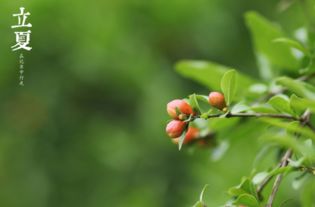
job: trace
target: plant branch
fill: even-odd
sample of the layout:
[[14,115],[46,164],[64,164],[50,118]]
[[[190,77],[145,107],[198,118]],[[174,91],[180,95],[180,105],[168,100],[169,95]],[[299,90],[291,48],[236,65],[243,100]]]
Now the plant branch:
[[310,120],[310,116],[311,114],[309,110],[306,110],[304,114],[299,118],[295,117],[291,115],[285,114],[280,114],[260,113],[231,113],[229,112],[225,114],[211,114],[206,116],[208,117],[201,117],[200,115],[194,116],[189,118],[188,121],[191,121],[197,118],[202,118],[206,119],[222,117],[228,118],[239,117],[252,117],[263,118],[261,117],[277,118],[291,120],[298,121],[304,126],[306,126],[310,128],[311,130],[315,132],[315,127],[311,124]]
[[[283,174],[278,174],[276,178],[273,186],[271,195],[269,197],[266,207],[272,207],[273,202],[277,192],[278,192],[279,187],[281,182],[283,178]],[[292,155],[292,150],[290,149],[288,149],[282,159],[281,158],[280,168],[282,167],[286,167],[288,164],[289,163],[288,160]]]
[[[262,200],[263,200],[263,198],[261,194],[263,190],[272,179],[274,176],[272,175],[270,176],[269,176],[263,180],[261,184],[257,187],[256,191],[259,199]],[[281,162],[279,163],[277,168],[284,167],[287,165],[283,166],[284,161],[285,162],[289,162],[288,161],[292,155],[292,150],[290,149],[288,149],[285,153],[281,159]]]
[[[278,114],[260,113],[229,113],[225,114],[213,114],[209,115],[204,119],[207,119],[221,117],[231,118],[236,117],[255,117],[259,118],[263,117],[278,118],[293,120],[299,121],[299,118],[297,118],[293,116],[285,114]],[[196,116],[193,118],[201,118],[200,116]]]
[[[276,118],[292,120],[299,121],[302,127],[303,126],[307,126],[313,130],[314,132],[315,130],[310,121],[311,112],[308,108],[303,114],[302,116],[298,118],[290,115],[284,114],[280,114],[258,113],[234,113],[228,112],[225,114],[212,114],[205,116],[207,117],[202,117],[199,115],[191,117],[189,121],[190,121],[197,118],[202,118],[206,119],[222,117],[228,118],[239,117],[258,117],[256,118],[265,117]],[[279,187],[283,178],[283,173],[279,173],[281,174],[277,175],[274,183],[272,189],[272,191],[269,197],[267,202],[266,207],[272,207],[273,202],[277,193],[279,189]],[[282,168],[288,166],[289,160],[291,157],[293,153],[292,149],[288,149],[285,153],[280,162],[278,166],[278,168]],[[256,191],[259,199],[262,200],[262,196],[261,193],[267,184],[271,181],[274,176],[269,176],[263,181],[261,185],[257,187]],[[297,138],[301,135],[297,133],[295,133]]]
[[[272,191],[268,199],[268,201],[266,205],[266,207],[272,207],[273,202],[278,191],[279,187],[284,175],[282,173],[278,175],[277,176],[274,183],[274,184],[272,188]],[[288,161],[292,155],[293,153],[292,149],[288,149],[285,154],[281,160],[280,164],[280,168],[285,167],[288,165],[289,161]],[[311,113],[310,110],[307,109],[302,116],[300,120],[301,125],[304,126],[308,124],[306,123],[309,123]],[[300,134],[296,134],[297,138],[301,135]]]

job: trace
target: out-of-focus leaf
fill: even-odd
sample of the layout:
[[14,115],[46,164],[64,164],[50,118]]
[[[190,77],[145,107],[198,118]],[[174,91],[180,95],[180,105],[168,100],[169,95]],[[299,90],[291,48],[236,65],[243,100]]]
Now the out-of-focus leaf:
[[268,88],[266,84],[258,83],[251,85],[249,89],[249,90],[251,93],[260,94],[266,93],[268,90]]
[[236,84],[236,71],[234,70],[228,70],[223,76],[221,80],[221,89],[225,97],[226,102],[228,106],[230,105],[234,97],[236,90],[237,85]]
[[268,102],[271,106],[279,112],[281,113],[294,114],[292,110],[291,109],[289,99],[287,96],[280,94],[279,95],[273,96]]
[[289,165],[296,168],[301,166],[305,160],[305,157],[303,157],[298,160],[289,160]]
[[302,206],[304,207],[313,206],[313,205],[315,202],[315,198],[314,194],[315,190],[315,181],[313,177],[310,177],[307,181],[306,183],[305,181],[305,185],[301,190],[301,198]]
[[306,108],[310,109],[314,114],[315,112],[315,101],[302,98],[297,97],[295,94],[292,94],[291,98],[290,96],[290,105],[293,110],[297,112],[296,113],[300,114],[305,111]]
[[266,104],[258,104],[260,105],[255,105],[251,107],[251,110],[255,111],[253,112],[266,113],[277,113],[277,111],[273,108],[270,106]]
[[[315,159],[315,154],[313,149],[308,146],[307,146],[302,142],[298,140],[293,136],[288,134],[265,133],[259,138],[262,140],[266,142],[269,142],[273,144],[279,145],[283,147],[292,149],[294,151],[303,155],[308,159],[313,160]],[[272,172],[275,173],[277,172]]]
[[268,154],[269,154],[272,148],[272,146],[270,145],[267,145],[263,146],[259,152],[257,154],[255,158],[253,166],[254,166],[255,169],[262,161],[267,155]]
[[245,193],[246,194],[253,195],[255,197],[257,196],[256,193],[254,185],[250,179],[246,177],[243,177],[241,183],[237,186],[235,186],[229,189],[228,192],[231,196],[239,196]]
[[298,179],[294,179],[292,182],[292,188],[295,190],[300,190],[300,189],[306,181],[308,177],[309,176],[305,176],[307,174],[304,174],[304,176],[300,178]]
[[294,93],[299,96],[313,100],[315,100],[315,94],[311,91],[308,88],[307,84],[303,82],[298,80],[294,80],[288,77],[281,77],[276,80],[276,83],[281,85],[285,87],[290,91]]
[[239,196],[233,203],[233,204],[238,205],[244,205],[250,207],[258,207],[259,205],[259,204],[256,198],[253,196],[249,194],[243,194]]
[[264,122],[272,125],[278,127],[286,129],[289,132],[293,134],[294,133],[298,133],[304,136],[312,139],[315,140],[315,135],[312,130],[306,127],[303,127],[299,125],[297,121],[289,122],[287,122],[280,120],[269,118],[261,118],[260,120]]
[[275,169],[271,171],[269,175],[271,176],[275,176],[279,174],[284,174],[292,172],[293,168],[292,166],[284,166],[286,167],[275,168]]
[[234,105],[231,110],[231,113],[237,113],[246,111],[250,110],[250,107],[247,105],[241,103],[237,103],[239,104]]
[[258,173],[253,177],[252,182],[256,185],[261,183],[264,179],[268,177],[269,173],[267,172],[262,172]]
[[232,119],[221,119],[219,118],[215,119],[211,119],[211,121],[209,121],[209,128],[215,131],[218,131],[225,130],[236,125],[236,124],[240,122],[238,121],[241,120],[237,117],[236,117]]
[[195,207],[206,207],[206,206],[203,202],[199,201],[198,201],[192,206]]
[[[201,84],[206,86],[210,89],[215,90],[220,90],[220,81],[226,71],[227,71],[233,68],[228,67],[215,63],[207,61],[202,61],[182,60],[184,61],[179,61],[176,65],[176,71],[183,76],[191,79],[196,81]],[[238,72],[237,78],[238,80],[241,84],[242,88],[246,88],[255,82],[253,79],[245,75]],[[246,92],[246,90],[243,90],[239,92]]]
[[272,23],[259,14],[255,12],[251,11],[246,13],[245,16],[246,23],[251,33],[255,48],[255,52],[258,60],[261,62],[261,59],[264,58],[264,65],[259,65],[261,74],[264,79],[269,79],[273,73],[269,67],[265,66],[269,64],[272,66],[270,67],[275,66],[282,69],[291,70],[297,70],[299,64],[291,52],[290,48],[285,45],[276,44],[272,41],[275,39],[284,37],[282,30],[276,25]]
[[296,113],[294,114],[301,115],[305,110],[305,105],[301,102],[303,99],[299,97],[294,94],[293,93],[290,97],[290,108]]
[[278,38],[273,40],[274,43],[281,43],[288,46],[289,47],[294,48],[302,52],[306,55],[309,55],[309,53],[305,47],[300,43],[294,40],[287,38]]
[[230,145],[229,146],[229,142],[225,141],[222,141],[213,151],[212,149],[211,157],[212,161],[216,161],[220,160],[228,149]]

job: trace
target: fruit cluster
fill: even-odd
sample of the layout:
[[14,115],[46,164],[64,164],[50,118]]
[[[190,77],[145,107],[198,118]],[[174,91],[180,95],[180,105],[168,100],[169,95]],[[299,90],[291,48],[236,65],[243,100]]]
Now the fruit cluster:
[[[186,132],[183,144],[187,144],[190,143],[196,139],[199,135],[199,129],[192,126],[188,126],[187,119],[197,114],[193,109],[190,104],[189,104],[184,100],[177,99],[172,101],[167,104],[167,112],[173,120],[168,123],[166,127],[166,132],[168,136],[172,138],[173,143],[178,144],[180,135],[181,136],[185,130]],[[218,92],[211,92],[208,97],[208,101],[210,105],[222,111],[226,111],[226,105],[224,95]]]

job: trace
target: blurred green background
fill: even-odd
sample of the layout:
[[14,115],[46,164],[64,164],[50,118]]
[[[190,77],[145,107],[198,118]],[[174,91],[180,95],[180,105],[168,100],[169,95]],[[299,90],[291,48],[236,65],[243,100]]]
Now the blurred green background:
[[[194,92],[207,94],[209,90],[179,76],[174,71],[174,64],[180,59],[199,59],[212,60],[241,70],[254,77],[258,76],[250,38],[243,20],[243,13],[249,10],[255,10],[270,19],[282,23],[288,34],[304,24],[303,11],[297,4],[282,13],[279,9],[290,1],[258,0],[116,0],[95,1],[29,0],[0,0],[1,5],[0,26],[0,101],[0,207],[102,207],[106,206],[129,207],[180,207],[191,206],[196,201],[205,183],[210,184],[205,197],[210,207],[222,205],[228,198],[226,191],[228,187],[238,184],[242,175],[249,175],[256,151],[260,148],[253,136],[248,139],[246,128],[242,132],[245,138],[236,140],[222,160],[213,163],[209,158],[210,150],[190,150],[185,148],[180,153],[165,134],[164,130],[168,117],[165,110],[167,102],[175,98],[182,98]],[[15,44],[15,33],[10,27],[17,22],[11,15],[18,12],[22,5],[32,14],[29,20],[33,25],[31,39],[32,52],[25,52],[25,87],[19,87],[19,52],[12,52],[10,47]],[[298,193],[288,190],[286,198]]]

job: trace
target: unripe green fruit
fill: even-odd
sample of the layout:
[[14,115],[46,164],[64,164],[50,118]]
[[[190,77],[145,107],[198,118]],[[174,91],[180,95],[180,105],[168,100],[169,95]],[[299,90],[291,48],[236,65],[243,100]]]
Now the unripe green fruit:
[[218,92],[211,92],[209,95],[208,100],[211,106],[212,106],[220,110],[224,110],[226,107],[226,105],[224,95]]
[[166,133],[167,133],[169,137],[173,138],[177,138],[177,137],[181,136],[181,135],[183,132],[186,126],[186,123],[182,121],[177,120],[173,120],[169,122],[166,127]]
[[193,114],[193,110],[191,106],[186,102],[183,100],[182,100],[177,99],[172,101],[167,104],[167,111],[170,116],[174,119],[184,120],[185,119],[191,114]]

